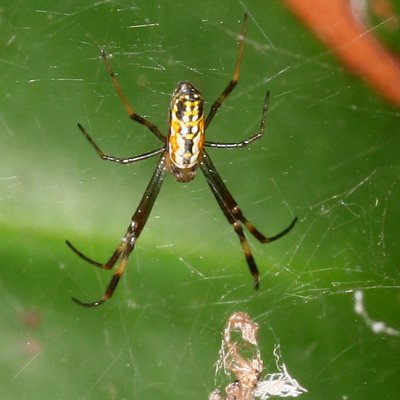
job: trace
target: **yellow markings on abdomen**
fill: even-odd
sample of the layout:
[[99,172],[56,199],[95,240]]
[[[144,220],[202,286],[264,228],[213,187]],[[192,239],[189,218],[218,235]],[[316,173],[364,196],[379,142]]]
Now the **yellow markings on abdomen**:
[[204,101],[201,94],[189,82],[181,82],[177,87],[172,98],[170,112],[169,151],[170,159],[176,167],[184,169],[194,167],[198,162],[199,157],[204,146]]

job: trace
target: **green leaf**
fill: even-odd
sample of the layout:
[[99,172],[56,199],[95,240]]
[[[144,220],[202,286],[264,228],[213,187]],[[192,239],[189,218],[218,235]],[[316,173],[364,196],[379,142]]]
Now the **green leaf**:
[[[242,150],[209,149],[210,156],[247,218],[268,236],[285,228],[296,215],[300,220],[291,233],[273,244],[263,245],[248,237],[261,274],[261,289],[255,292],[239,242],[200,174],[195,181],[181,185],[169,175],[113,298],[101,307],[88,309],[77,306],[70,297],[93,302],[101,297],[113,273],[90,266],[67,249],[66,238],[94,260],[107,260],[118,245],[155,167],[156,158],[125,167],[101,161],[75,125],[80,121],[104,151],[115,156],[133,156],[159,147],[159,142],[143,127],[129,120],[98,54],[105,47],[123,90],[137,112],[167,131],[167,117],[170,95],[178,81],[189,80],[202,91],[209,107],[231,79],[237,53],[237,41],[244,10],[242,2],[111,1],[94,3],[79,1],[58,3],[37,0],[8,2],[1,9],[0,191],[1,331],[0,399],[206,399],[214,387],[214,364],[217,359],[223,326],[230,312],[244,310],[260,324],[260,338],[266,373],[274,369],[272,350],[279,340],[286,368],[309,392],[309,398],[395,398],[399,391],[399,337],[373,333],[366,319],[354,312],[354,290],[364,290],[365,306],[370,318],[400,329],[398,255],[400,144],[399,112],[379,99],[361,81],[347,73],[333,57],[279,2],[245,2],[250,15],[246,46],[239,85],[223,105],[207,132],[208,140],[231,142],[249,137],[258,130],[265,91],[272,92],[265,137]],[[221,388],[226,381],[222,375],[216,381]]]

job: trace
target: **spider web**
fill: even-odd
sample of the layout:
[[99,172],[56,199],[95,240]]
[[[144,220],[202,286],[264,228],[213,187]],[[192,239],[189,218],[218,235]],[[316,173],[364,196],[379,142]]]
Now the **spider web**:
[[[211,2],[75,1],[58,4],[44,0],[7,2],[0,9],[2,40],[0,83],[3,95],[0,116],[1,137],[0,208],[2,236],[0,285],[1,291],[2,353],[0,394],[2,399],[70,398],[145,399],[206,399],[217,381],[219,388],[227,385],[226,378],[213,372],[226,318],[234,311],[246,311],[260,326],[260,341],[265,373],[276,373],[273,351],[279,343],[282,362],[308,392],[303,398],[395,398],[399,391],[399,253],[397,241],[399,219],[399,111],[383,103],[362,82],[349,75],[320,43],[278,2],[236,1]],[[160,144],[147,130],[129,121],[98,55],[100,47],[106,47],[123,89],[137,111],[157,124],[165,132],[169,97],[178,80],[189,80],[202,91],[209,106],[231,78],[237,53],[237,38],[245,8],[249,11],[249,28],[239,84],[207,130],[208,140],[236,141],[257,132],[266,89],[272,93],[265,137],[244,150],[209,150],[216,167],[248,219],[269,236],[281,230],[297,215],[300,221],[288,236],[270,245],[262,245],[248,237],[261,274],[261,289],[254,291],[240,245],[200,174],[192,183],[180,184],[168,177],[113,299],[99,309],[81,309],[69,300],[72,295],[88,302],[100,298],[111,274],[90,266],[70,253],[63,240],[68,239],[89,256],[104,261],[116,247],[151,176],[156,160],[149,160],[127,167],[101,162],[75,126],[79,120],[107,153],[129,157],[156,148]],[[384,35],[384,25],[378,22],[371,28]]]

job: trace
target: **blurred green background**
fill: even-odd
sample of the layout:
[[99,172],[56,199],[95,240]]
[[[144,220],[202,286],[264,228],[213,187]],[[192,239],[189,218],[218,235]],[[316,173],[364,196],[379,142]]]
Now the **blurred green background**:
[[[371,318],[400,330],[399,224],[400,112],[383,102],[360,81],[349,75],[327,51],[279,2],[243,1],[83,1],[5,1],[0,8],[0,140],[0,263],[0,361],[0,399],[205,399],[214,387],[214,367],[226,318],[234,311],[247,311],[260,325],[260,343],[267,372],[275,372],[271,349],[279,341],[284,362],[292,376],[308,389],[303,399],[395,399],[399,394],[400,337],[374,333],[354,310],[354,290],[364,290],[365,305]],[[98,54],[103,46],[112,56],[112,64],[128,97],[138,112],[148,117],[165,132],[170,95],[178,80],[189,80],[202,91],[210,105],[231,78],[237,52],[237,38],[245,8],[251,15],[240,83],[208,129],[208,140],[232,141],[242,139],[257,131],[265,90],[272,91],[266,136],[244,150],[209,150],[212,159],[247,217],[267,236],[282,230],[296,214],[300,222],[287,237],[265,247],[250,238],[262,277],[260,290],[255,292],[238,242],[201,175],[190,184],[178,184],[168,175],[148,223],[129,262],[129,266],[112,300],[97,309],[85,309],[71,302],[71,295],[90,302],[100,298],[112,274],[87,265],[65,246],[65,238],[94,259],[105,260],[119,243],[155,166],[156,158],[126,167],[101,161],[76,128],[78,120],[86,127],[105,151],[116,156],[132,156],[155,148],[160,144],[147,130],[127,118]],[[218,386],[227,382],[217,376]]]

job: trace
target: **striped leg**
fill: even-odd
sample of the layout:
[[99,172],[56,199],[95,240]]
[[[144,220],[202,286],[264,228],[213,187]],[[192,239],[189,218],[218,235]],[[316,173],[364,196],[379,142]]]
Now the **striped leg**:
[[80,123],[78,123],[78,127],[81,131],[85,137],[100,157],[102,159],[106,161],[112,161],[121,164],[128,164],[143,160],[152,157],[165,151],[165,146],[158,149],[135,156],[126,158],[117,157],[109,155],[103,152],[94,140]]
[[269,92],[267,91],[264,102],[261,119],[259,129],[257,133],[246,139],[239,142],[226,143],[205,141],[205,145],[206,147],[230,149],[235,148],[242,148],[261,138],[264,133],[267,114],[269,102]]
[[134,112],[134,111],[128,100],[123,92],[115,73],[113,71],[105,50],[101,48],[100,54],[105,64],[107,71],[111,78],[116,91],[119,96],[126,111],[131,119],[145,126],[156,136],[165,143],[166,142],[166,138],[160,131],[157,126],[150,121]]
[[288,233],[293,227],[297,221],[297,216],[288,227],[281,232],[273,236],[269,237],[264,236],[260,231],[258,231],[252,223],[246,219],[238,205],[228,190],[214,166],[209,156],[204,152],[200,166],[215,197],[226,218],[233,228],[238,237],[250,271],[254,279],[254,286],[257,290],[259,286],[259,273],[247,239],[243,231],[242,224],[244,224],[249,231],[256,239],[262,243],[268,243],[278,239]]
[[216,101],[213,104],[206,119],[205,130],[211,122],[217,112],[221,106],[223,102],[233,90],[236,86],[239,79],[241,62],[242,62],[244,49],[244,42],[246,34],[247,28],[248,19],[248,15],[249,14],[245,13],[241,32],[239,39],[239,49],[232,79]]
[[[87,303],[81,301],[75,298],[72,299],[79,304],[86,307],[93,307],[102,304],[112,296],[123,273],[130,255],[134,249],[136,242],[140,235],[147,221],[153,206],[158,195],[166,173],[165,162],[165,154],[163,154],[160,159],[151,179],[139,204],[133,216],[130,224],[120,244],[114,252],[110,259],[104,264],[95,261],[86,256],[78,250],[68,241],[66,243],[77,255],[86,261],[102,269],[111,269],[117,264],[115,272],[111,279],[105,292],[101,299],[95,302]],[[120,260],[119,264],[116,263]]]

